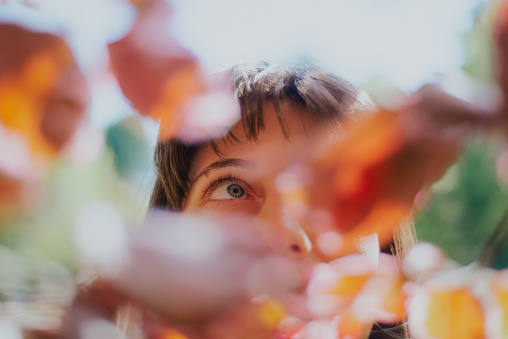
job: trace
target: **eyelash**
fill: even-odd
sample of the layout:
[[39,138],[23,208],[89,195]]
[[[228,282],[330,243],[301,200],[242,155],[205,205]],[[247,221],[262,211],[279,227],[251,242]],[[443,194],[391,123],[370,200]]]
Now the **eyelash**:
[[243,187],[245,190],[245,185],[242,180],[241,180],[237,177],[231,174],[226,174],[226,175],[219,177],[211,182],[209,186],[204,190],[203,191],[204,196],[210,195],[213,191],[216,188],[220,185],[225,182],[231,182],[236,183]]

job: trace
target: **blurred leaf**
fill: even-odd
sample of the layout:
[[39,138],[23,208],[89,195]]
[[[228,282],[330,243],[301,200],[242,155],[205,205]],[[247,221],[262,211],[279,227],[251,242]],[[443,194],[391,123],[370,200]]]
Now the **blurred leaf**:
[[309,310],[316,318],[327,318],[335,316],[340,316],[339,326],[345,326],[348,330],[339,330],[340,334],[357,332],[373,322],[390,323],[395,323],[401,320],[405,314],[405,295],[401,292],[406,280],[396,266],[393,256],[382,253],[377,263],[362,255],[354,254],[331,261],[326,264],[321,264],[314,270],[307,290]]
[[485,337],[484,330],[484,316],[479,302],[471,293],[467,288],[452,290],[439,290],[430,292],[428,304],[426,311],[426,320],[425,325],[430,338],[445,339],[477,339]]
[[0,58],[0,122],[7,128],[15,131],[20,134],[26,139],[31,150],[36,154],[42,156],[50,156],[63,147],[71,138],[82,118],[88,103],[88,97],[85,79],[78,69],[70,50],[65,42],[59,37],[45,33],[34,32],[11,24],[0,24],[0,43],[4,48]]
[[490,82],[493,77],[493,50],[492,21],[493,17],[496,13],[496,1],[482,2],[477,9],[472,28],[467,34],[465,38],[466,60],[463,69],[471,75],[478,83]]
[[188,337],[175,330],[169,329],[167,330],[165,330],[159,338],[156,339],[188,339]]
[[170,7],[163,1],[151,1],[139,11],[138,19],[131,31],[122,39],[109,45],[111,65],[124,94],[141,114],[150,116],[157,120],[163,117],[169,120],[163,124],[166,133],[172,133],[178,129],[178,117],[176,112],[189,97],[200,92],[203,88],[200,70],[195,57],[180,46],[170,34],[163,29],[169,17]]
[[439,178],[454,159],[459,149],[454,143],[413,131],[414,127],[405,120],[405,116],[396,112],[381,111],[364,124],[352,126],[346,138],[338,142],[320,159],[312,164],[313,173],[312,178],[307,184],[308,196],[307,200],[311,207],[325,209],[333,216],[334,225],[344,238],[342,247],[333,255],[340,256],[355,251],[354,239],[377,232],[382,247],[391,241],[393,230],[409,212],[417,193]]
[[[482,246],[494,230],[508,204],[508,191],[497,182],[495,174],[494,159],[494,153],[497,153],[497,147],[491,143],[490,148],[485,139],[478,138],[469,143],[464,153],[446,176],[431,189],[433,193],[432,197],[426,208],[417,214],[415,220],[415,227],[420,240],[434,243],[441,247],[446,252],[448,256],[462,264],[469,264],[476,259]],[[494,262],[494,267],[499,268],[507,267],[508,259],[508,246],[504,246]]]
[[371,324],[366,324],[358,320],[358,316],[354,315],[349,312],[344,312],[339,319],[338,326],[338,332],[340,337],[347,338],[360,338],[364,334],[366,330],[370,329]]
[[285,310],[282,304],[278,301],[274,299],[267,299],[258,304],[259,309],[258,314],[262,324],[268,328],[274,329],[283,319],[287,315]]
[[345,296],[354,296],[358,294],[361,290],[366,281],[371,277],[370,271],[369,274],[358,275],[348,276],[344,277],[338,281],[333,289],[328,293],[335,294]]
[[109,127],[106,132],[106,142],[113,152],[114,156],[115,165],[122,178],[128,178],[138,172],[146,173],[152,160],[152,156],[149,152],[150,148],[143,134],[142,127],[139,120],[136,116],[130,116]]
[[159,141],[179,135],[189,142],[194,142],[216,137],[238,120],[239,112],[229,81],[218,81],[218,77],[205,76],[196,58],[181,46],[168,31],[164,30],[171,12],[169,5],[163,0],[146,1],[140,6],[138,18],[132,30],[122,39],[109,45],[110,60],[113,69],[123,93],[139,113],[160,121]]
[[2,159],[0,163],[0,219],[10,214],[20,207],[27,207],[37,200],[38,194],[37,185],[44,176],[48,161],[71,140],[83,118],[88,101],[87,89],[84,77],[79,71],[68,46],[61,38],[50,34],[31,31],[11,24],[0,24],[0,44],[2,48],[0,55],[0,139],[5,146],[0,152]]

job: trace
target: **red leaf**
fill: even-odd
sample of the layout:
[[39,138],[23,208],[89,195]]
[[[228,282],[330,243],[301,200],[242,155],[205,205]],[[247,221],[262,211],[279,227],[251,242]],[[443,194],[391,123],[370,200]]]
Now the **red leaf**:
[[[189,97],[202,91],[205,87],[202,81],[201,74],[196,58],[190,53],[180,46],[171,35],[164,30],[168,21],[170,10],[165,1],[151,1],[140,9],[139,18],[130,32],[122,39],[109,45],[111,65],[123,92],[130,101],[135,109],[142,114],[158,119],[164,117],[177,124],[177,117],[176,112]],[[170,128],[168,126],[164,126],[165,131]]]
[[381,111],[365,124],[351,126],[348,136],[331,147],[325,156],[312,164],[314,174],[307,185],[307,203],[314,208],[324,209],[332,215],[334,228],[343,236],[342,247],[333,255],[337,257],[356,251],[354,239],[377,232],[382,246],[391,240],[393,230],[410,211],[416,194],[439,178],[455,158],[458,148],[454,143],[414,133],[402,114],[388,111]]

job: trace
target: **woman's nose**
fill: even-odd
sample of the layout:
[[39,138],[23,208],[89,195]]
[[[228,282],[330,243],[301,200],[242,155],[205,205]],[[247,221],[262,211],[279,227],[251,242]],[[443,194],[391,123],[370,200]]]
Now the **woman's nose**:
[[264,235],[268,244],[273,248],[276,253],[291,259],[303,259],[311,250],[311,243],[307,235],[301,226],[296,216],[292,215],[284,204],[279,194],[274,193],[273,195],[267,196],[257,216],[266,223]]

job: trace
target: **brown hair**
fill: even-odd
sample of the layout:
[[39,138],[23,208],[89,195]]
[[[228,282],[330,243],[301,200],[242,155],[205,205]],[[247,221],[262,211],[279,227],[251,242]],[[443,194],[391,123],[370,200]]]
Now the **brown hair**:
[[[233,86],[240,103],[241,113],[241,122],[248,140],[256,140],[259,132],[264,129],[264,116],[262,108],[265,101],[272,101],[282,129],[287,138],[285,123],[282,117],[280,104],[281,100],[289,100],[302,106],[305,112],[322,124],[332,124],[339,129],[342,121],[354,119],[363,113],[370,112],[375,108],[370,99],[354,86],[342,79],[330,73],[314,68],[283,67],[276,65],[271,65],[265,62],[238,65],[230,70]],[[159,142],[156,148],[154,157],[157,174],[155,185],[150,201],[150,207],[162,208],[177,211],[181,210],[184,200],[189,188],[189,174],[196,152],[201,145],[188,145],[182,139],[175,138]],[[233,134],[229,133],[227,138],[237,140]],[[216,144],[211,140],[213,149],[218,152]]]

